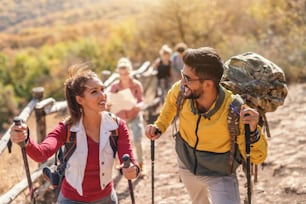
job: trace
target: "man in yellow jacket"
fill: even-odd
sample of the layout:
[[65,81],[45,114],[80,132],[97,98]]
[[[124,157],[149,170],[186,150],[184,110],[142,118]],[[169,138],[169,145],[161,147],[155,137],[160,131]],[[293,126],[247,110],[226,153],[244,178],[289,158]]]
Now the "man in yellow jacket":
[[[259,115],[257,111],[245,105],[239,106],[239,109],[234,110],[238,115],[238,120],[237,125],[238,133],[233,140],[229,130],[236,128],[229,125],[229,112],[236,107],[232,106],[235,97],[232,93],[221,86],[220,83],[223,73],[223,64],[221,59],[214,48],[207,47],[203,47],[196,49],[188,49],[183,57],[184,65],[183,69],[181,73],[182,77],[181,81],[175,83],[169,91],[162,109],[158,118],[154,124],[147,125],[146,130],[146,136],[150,139],[154,140],[159,138],[161,134],[157,130],[163,133],[175,118],[179,118],[179,124],[178,131],[175,135],[176,144],[175,146],[180,176],[189,194],[193,204],[240,204],[240,198],[238,184],[235,170],[246,156],[245,145],[245,133],[244,124],[249,124],[251,134],[250,138],[251,144],[251,148],[250,159],[252,163],[259,164],[263,162],[267,155],[267,141],[258,124],[259,119]],[[234,157],[231,168],[229,168],[231,157]],[[178,100],[182,95],[185,100]]]

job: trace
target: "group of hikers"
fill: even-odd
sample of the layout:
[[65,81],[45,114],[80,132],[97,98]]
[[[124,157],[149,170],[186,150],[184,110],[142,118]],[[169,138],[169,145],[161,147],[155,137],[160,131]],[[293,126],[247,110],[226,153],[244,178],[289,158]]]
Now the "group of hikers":
[[[126,179],[130,180],[147,175],[146,171],[142,141],[143,135],[152,141],[159,139],[171,124],[175,130],[174,135],[178,173],[190,197],[190,203],[197,204],[240,204],[239,188],[236,173],[237,168],[248,155],[252,163],[259,164],[263,162],[267,156],[267,140],[258,124],[260,116],[257,110],[242,103],[238,108],[231,106],[234,96],[232,92],[223,87],[220,83],[224,70],[224,65],[217,51],[210,47],[202,47],[194,49],[188,48],[185,43],[179,43],[175,48],[174,55],[167,45],[162,46],[159,57],[152,65],[157,71],[158,85],[163,86],[167,93],[159,115],[154,124],[148,124],[144,127],[142,112],[144,105],[143,85],[130,75],[133,69],[131,61],[127,58],[121,58],[117,64],[116,71],[119,75],[119,80],[115,81],[107,90],[113,94],[129,88],[136,101],[135,106],[128,110],[121,110],[116,113],[112,113],[112,104],[107,101],[107,93],[106,88],[100,78],[89,67],[82,65],[74,65],[69,68],[67,78],[64,84],[65,97],[68,105],[69,117],[59,123],[46,137],[41,143],[37,144],[30,135],[30,131],[26,123],[16,124],[11,129],[10,138],[13,143],[25,143],[26,153],[37,162],[43,162],[56,153],[66,142],[69,131],[76,132],[76,146],[74,151],[67,162],[64,176],[57,201],[60,204],[83,203],[119,203],[114,186],[113,171],[115,160],[113,144],[110,139],[113,131],[117,130],[116,153],[120,163],[120,170]],[[238,136],[233,140],[228,125],[228,115],[231,110],[235,112],[238,119]],[[249,127],[251,148],[250,155],[246,154],[244,133],[247,126]],[[124,155],[129,155],[129,162],[126,166]],[[128,136],[130,131],[134,137]]]

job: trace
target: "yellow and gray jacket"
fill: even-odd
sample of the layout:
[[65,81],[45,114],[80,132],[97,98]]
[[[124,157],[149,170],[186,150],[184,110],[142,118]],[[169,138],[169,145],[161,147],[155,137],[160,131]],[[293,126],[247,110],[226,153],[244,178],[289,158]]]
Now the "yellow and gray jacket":
[[[176,135],[176,151],[179,158],[192,173],[201,175],[210,176],[218,176],[229,175],[228,166],[228,162],[230,155],[231,140],[228,125],[228,115],[230,106],[235,96],[229,91],[220,86],[218,98],[209,111],[203,114],[199,114],[195,112],[193,101],[189,99],[185,100],[179,113],[179,131]],[[173,120],[177,113],[177,104],[176,104],[180,89],[180,83],[176,82],[169,91],[164,105],[156,122],[155,123],[162,132],[164,132]],[[263,135],[260,127],[258,127],[261,135],[259,140],[252,144],[251,145],[251,150],[250,159],[252,163],[259,164],[263,162],[267,155],[267,141],[265,136]],[[242,157],[246,159],[245,152],[245,133],[244,126],[241,121],[239,123],[240,133],[237,137],[236,142],[236,149],[235,153],[234,170],[241,163]]]

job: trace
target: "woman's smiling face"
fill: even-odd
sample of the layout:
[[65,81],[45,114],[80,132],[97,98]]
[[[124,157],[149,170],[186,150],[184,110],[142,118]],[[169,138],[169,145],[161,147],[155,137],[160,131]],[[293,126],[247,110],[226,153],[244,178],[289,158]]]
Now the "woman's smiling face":
[[83,111],[92,110],[98,112],[104,111],[105,109],[106,101],[107,97],[104,91],[105,87],[103,83],[100,79],[96,78],[92,78],[87,81],[85,85],[85,90],[82,95],[83,96],[77,96],[77,100],[78,102],[82,107]]

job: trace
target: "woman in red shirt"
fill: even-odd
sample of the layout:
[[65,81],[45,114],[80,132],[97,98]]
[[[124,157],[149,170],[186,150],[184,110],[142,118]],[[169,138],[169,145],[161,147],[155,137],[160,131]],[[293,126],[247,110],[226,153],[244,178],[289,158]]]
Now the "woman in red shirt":
[[43,162],[53,155],[65,142],[67,133],[66,126],[70,125],[70,131],[76,132],[76,148],[66,165],[65,176],[63,181],[58,199],[58,204],[79,203],[118,203],[118,199],[113,186],[112,171],[115,160],[109,139],[111,130],[119,129],[119,136],[117,146],[120,163],[122,163],[122,156],[127,153],[130,157],[131,161],[129,168],[122,168],[123,175],[128,179],[132,179],[136,178],[139,172],[139,168],[134,158],[126,124],[123,120],[115,121],[110,113],[105,111],[106,97],[104,90],[104,85],[94,72],[90,70],[88,64],[76,65],[69,68],[68,77],[65,82],[65,94],[70,115],[65,121],[59,123],[47,136],[39,145],[28,135],[28,128],[26,124],[16,125],[11,128],[11,141],[15,143],[26,141],[26,153],[33,159],[38,162]]

